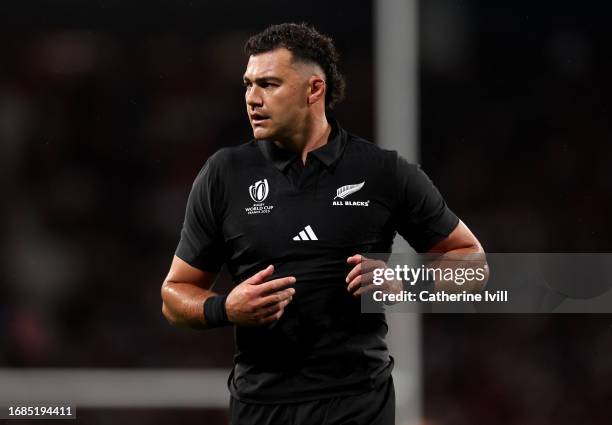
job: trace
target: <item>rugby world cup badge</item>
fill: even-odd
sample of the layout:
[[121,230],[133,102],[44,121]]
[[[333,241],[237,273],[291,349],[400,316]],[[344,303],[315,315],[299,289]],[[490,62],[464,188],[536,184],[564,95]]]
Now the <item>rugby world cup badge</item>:
[[264,201],[265,201],[269,194],[269,184],[266,178],[262,180],[259,180],[248,187],[249,194],[254,203],[252,206],[245,208],[246,213],[250,215],[255,214],[265,214],[270,213],[273,208],[273,205],[266,205]]

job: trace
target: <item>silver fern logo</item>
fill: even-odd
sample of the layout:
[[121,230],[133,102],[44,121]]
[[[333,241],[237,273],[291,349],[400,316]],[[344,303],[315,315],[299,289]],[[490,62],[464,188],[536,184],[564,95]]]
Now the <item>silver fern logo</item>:
[[364,187],[365,181],[358,184],[346,185],[341,187],[337,189],[336,197],[333,199],[335,199],[339,198],[344,199],[348,196],[358,191]]
[[269,187],[267,179],[256,181],[253,185],[249,186],[249,193],[253,201],[257,203],[263,202],[267,198],[269,191]]
[[337,189],[336,194],[332,201],[332,206],[360,206],[365,207],[369,206],[369,200],[365,201],[360,201],[344,200],[349,196],[361,190],[365,186],[365,181],[355,184],[351,184],[343,186]]

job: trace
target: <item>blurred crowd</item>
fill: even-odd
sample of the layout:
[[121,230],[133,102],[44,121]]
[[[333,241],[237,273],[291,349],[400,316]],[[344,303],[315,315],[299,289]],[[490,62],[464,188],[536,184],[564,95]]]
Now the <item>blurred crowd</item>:
[[[612,37],[604,17],[609,15],[610,5],[583,5],[566,2],[459,2],[438,0],[421,2],[421,145],[423,166],[442,190],[450,206],[469,225],[489,252],[609,252],[612,248],[612,226],[608,218],[612,210],[612,128],[609,117],[612,109],[611,58],[607,53]],[[612,320],[609,315],[556,315],[428,315],[424,318],[423,337],[425,415],[432,425],[487,423],[531,425],[554,424],[599,424],[609,422],[610,413],[604,406],[612,397]]]
[[[31,29],[5,29],[0,47],[0,188],[4,205],[0,210],[0,262],[5,280],[0,286],[0,367],[231,367],[233,346],[230,328],[204,333],[171,328],[162,317],[159,290],[178,240],[186,200],[192,181],[207,157],[220,147],[239,144],[251,138],[243,103],[241,77],[246,60],[241,48],[248,35],[269,23],[262,15],[255,24],[231,31],[222,27],[183,32],[179,28],[124,31],[58,23],[50,20]],[[612,64],[607,49],[612,40],[601,11],[575,5],[531,6],[527,3],[435,0],[421,3],[420,55],[421,162],[455,212],[469,225],[489,252],[607,252],[612,246],[610,216],[612,133],[609,117]],[[608,316],[429,316],[424,317],[425,414],[433,424],[493,423],[528,424],[602,423],[596,405],[610,398],[612,338]],[[347,99],[335,113],[345,128],[372,140],[373,133],[373,62],[370,5],[361,10],[343,1],[318,26],[337,40],[348,82]],[[593,423],[580,419],[593,414]],[[220,288],[232,285],[225,279]]]
[[[229,33],[221,40],[196,40],[173,34],[163,34],[126,41],[107,33],[71,30],[12,36],[16,43],[5,47],[2,57],[12,58],[3,65],[0,104],[4,198],[9,201],[3,212],[3,266],[11,278],[3,288],[8,337],[15,343],[2,346],[3,363],[18,366],[154,366],[180,355],[182,365],[193,366],[201,362],[232,361],[216,350],[203,350],[204,341],[190,333],[181,336],[162,321],[159,288],[167,270],[179,235],[185,202],[192,180],[208,156],[221,146],[238,143],[245,137],[240,80],[242,35]],[[181,337],[198,342],[183,353]]]

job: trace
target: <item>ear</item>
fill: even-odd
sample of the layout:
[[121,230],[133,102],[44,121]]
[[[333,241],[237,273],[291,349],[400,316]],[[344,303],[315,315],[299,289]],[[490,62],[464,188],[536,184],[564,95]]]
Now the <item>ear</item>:
[[324,102],[326,89],[326,85],[324,80],[319,76],[314,75],[309,78],[309,87],[308,104],[311,105],[316,103],[320,101]]

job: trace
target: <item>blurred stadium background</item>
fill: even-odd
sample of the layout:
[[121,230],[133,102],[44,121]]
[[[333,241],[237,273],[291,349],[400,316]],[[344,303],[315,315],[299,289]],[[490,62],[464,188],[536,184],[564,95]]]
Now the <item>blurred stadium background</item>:
[[[408,14],[385,15],[394,23],[381,26],[381,3],[313,0],[307,4],[276,1],[238,4],[203,1],[122,2],[111,0],[51,2],[24,0],[0,3],[0,188],[2,195],[0,247],[0,399],[51,391],[90,399],[78,411],[78,422],[89,424],[227,424],[225,373],[231,366],[233,346],[231,329],[197,332],[172,328],[161,316],[159,289],[177,242],[188,190],[200,166],[215,149],[249,140],[250,132],[244,111],[241,77],[246,61],[241,47],[248,36],[271,23],[309,21],[336,39],[348,85],[348,96],[335,114],[345,128],[372,140],[385,132],[405,109],[406,153],[421,164],[445,196],[450,206],[472,228],[489,252],[607,252],[611,250],[612,127],[610,3],[600,2],[441,0],[391,2]],[[405,341],[415,374],[401,377],[415,384],[415,417],[397,422],[442,425],[493,423],[518,425],[610,423],[608,402],[612,397],[612,321],[608,315],[422,315]],[[380,97],[386,86],[398,96],[389,103]],[[398,71],[397,65],[407,67],[391,81],[380,78]],[[392,54],[397,41],[405,42],[406,50]],[[393,57],[407,54],[403,63],[395,64]]]

